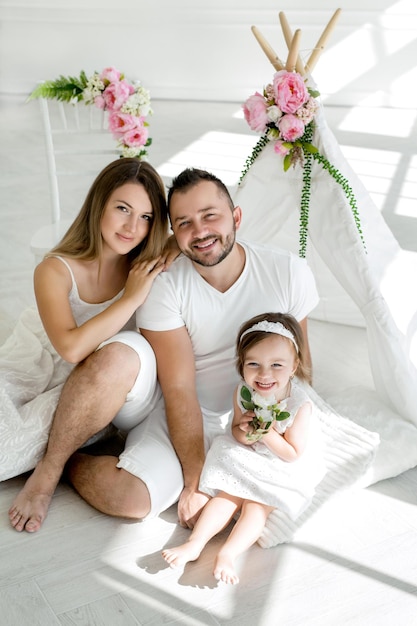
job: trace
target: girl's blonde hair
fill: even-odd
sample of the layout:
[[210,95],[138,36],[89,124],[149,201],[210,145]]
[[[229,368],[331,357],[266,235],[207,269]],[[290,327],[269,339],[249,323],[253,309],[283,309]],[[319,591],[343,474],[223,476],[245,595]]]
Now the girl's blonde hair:
[[165,189],[162,179],[154,168],[148,162],[133,158],[120,158],[107,165],[98,175],[89,190],[80,212],[59,243],[46,256],[62,255],[78,259],[89,260],[100,258],[102,251],[101,222],[105,207],[112,193],[124,184],[131,183],[142,185],[147,193],[153,209],[153,215],[148,234],[142,242],[128,253],[129,260],[150,258],[154,258],[160,254],[168,236],[168,218]]
[[310,376],[310,369],[306,363],[305,344],[302,329],[297,320],[290,314],[277,313],[269,312],[253,317],[242,325],[239,331],[236,344],[236,366],[239,374],[243,379],[243,370],[245,358],[247,351],[262,340],[271,335],[271,333],[263,330],[256,330],[241,336],[248,330],[258,323],[264,321],[276,323],[281,323],[287,330],[291,332],[298,347],[298,354],[291,339],[283,337],[293,347],[298,363],[295,375],[302,380],[309,380]]

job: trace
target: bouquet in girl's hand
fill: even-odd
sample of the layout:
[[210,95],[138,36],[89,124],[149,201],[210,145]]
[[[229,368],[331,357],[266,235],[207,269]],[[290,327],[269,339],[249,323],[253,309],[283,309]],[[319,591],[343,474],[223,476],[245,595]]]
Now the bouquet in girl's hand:
[[257,392],[253,392],[243,384],[240,391],[240,397],[241,405],[248,411],[253,411],[256,415],[250,423],[253,429],[252,433],[247,433],[246,437],[249,441],[254,442],[258,441],[266,432],[267,434],[274,420],[282,421],[290,417],[290,413],[284,410],[286,407],[286,401],[277,402],[273,396],[269,397],[264,397]]

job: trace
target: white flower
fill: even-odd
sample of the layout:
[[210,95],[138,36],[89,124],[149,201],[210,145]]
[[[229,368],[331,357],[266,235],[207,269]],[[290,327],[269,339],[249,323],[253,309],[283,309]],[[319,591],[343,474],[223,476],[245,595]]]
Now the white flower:
[[136,84],[135,88],[136,90],[126,101],[121,108],[122,112],[127,114],[134,115],[141,117],[145,117],[150,114],[152,114],[152,111],[150,103],[150,93],[148,90],[137,84]]
[[274,397],[275,396],[265,397],[260,394],[256,392],[255,391],[252,395],[252,401],[254,404],[256,408],[263,409],[268,409],[271,405],[275,405],[276,401]]
[[[122,156],[125,157],[132,158],[140,156],[143,154],[143,149],[139,149],[136,147],[123,146],[122,149]],[[142,160],[144,160],[143,157]]]
[[288,400],[284,399],[277,404],[275,408],[277,408],[281,411],[284,411],[286,409],[287,405],[287,401]]
[[308,101],[301,107],[296,111],[296,116],[302,120],[305,125],[309,124],[313,120],[318,108],[318,104],[314,98],[310,97]]
[[281,116],[282,116],[282,112],[277,105],[273,105],[267,108],[267,117],[270,122],[276,123]]
[[269,422],[273,419],[271,410],[269,409],[264,408],[260,408],[254,407],[254,412],[259,421],[263,423],[268,422]]

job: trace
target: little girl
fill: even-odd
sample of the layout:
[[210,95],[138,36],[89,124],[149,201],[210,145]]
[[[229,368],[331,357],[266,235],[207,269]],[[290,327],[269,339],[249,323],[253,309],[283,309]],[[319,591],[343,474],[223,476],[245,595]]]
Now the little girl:
[[163,557],[172,567],[181,566],[189,561],[196,560],[209,540],[227,526],[234,516],[240,511],[238,520],[216,557],[214,571],[215,579],[234,584],[240,582],[234,567],[235,558],[257,541],[261,534],[268,516],[273,509],[279,507],[295,519],[310,503],[318,477],[320,462],[318,451],[310,442],[312,406],[306,393],[294,379],[295,374],[300,380],[308,380],[309,374],[305,361],[303,337],[300,325],[290,314],[266,313],[251,319],[241,327],[237,341],[237,369],[243,380],[237,387],[234,397],[234,413],[230,435],[222,435],[215,439],[207,455],[200,481],[199,490],[212,496],[204,508],[187,542],[177,547],[163,551]]

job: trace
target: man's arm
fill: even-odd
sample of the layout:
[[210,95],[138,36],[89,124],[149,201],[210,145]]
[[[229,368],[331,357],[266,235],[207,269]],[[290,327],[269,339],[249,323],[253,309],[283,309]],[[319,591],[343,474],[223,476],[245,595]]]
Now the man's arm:
[[174,330],[164,331],[151,331],[141,329],[142,334],[150,343],[156,356],[159,382],[164,396],[167,420],[171,440],[181,464],[184,478],[184,489],[180,497],[178,508],[179,522],[183,525],[192,528],[202,508],[208,499],[206,495],[198,491],[199,480],[205,457],[202,415],[196,392],[194,355],[190,338],[185,326]]
[[308,382],[311,386],[312,382],[312,362],[310,349],[308,337],[308,331],[307,327],[308,323],[308,319],[307,317],[300,321],[299,321],[303,334],[305,348],[306,364],[310,370],[310,376]]

